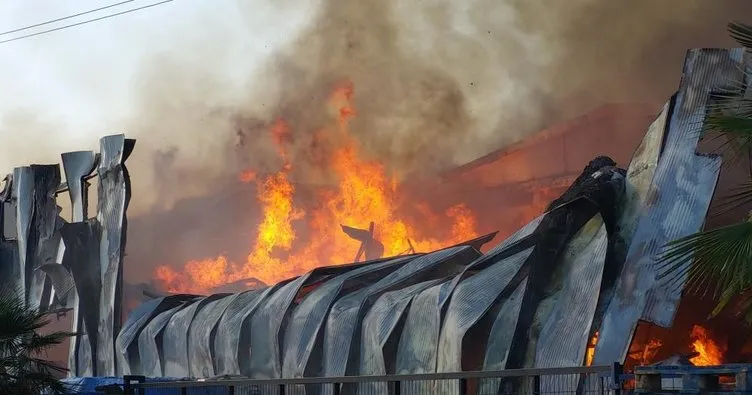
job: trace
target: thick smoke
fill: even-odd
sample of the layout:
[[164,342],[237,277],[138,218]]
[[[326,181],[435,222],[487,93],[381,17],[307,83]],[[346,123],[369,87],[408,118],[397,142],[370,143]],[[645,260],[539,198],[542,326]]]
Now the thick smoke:
[[[752,4],[746,0],[641,0],[623,1],[601,0],[429,0],[416,2],[391,0],[321,0],[320,4],[303,0],[274,1],[237,1],[238,14],[229,19],[247,27],[226,28],[226,18],[215,15],[174,38],[175,46],[162,48],[157,55],[145,58],[140,72],[133,78],[133,105],[123,122],[101,126],[111,133],[122,129],[139,140],[129,163],[133,182],[128,271],[143,279],[149,276],[151,265],[215,255],[222,252],[241,254],[247,252],[254,200],[252,187],[239,185],[236,175],[245,168],[274,171],[281,165],[267,131],[268,125],[281,116],[290,123],[294,140],[292,152],[296,181],[310,183],[327,182],[327,175],[320,166],[332,144],[316,133],[328,122],[324,104],[333,87],[347,81],[354,83],[357,115],[350,130],[367,156],[378,159],[402,176],[423,175],[469,161],[548,126],[608,102],[645,102],[659,106],[677,86],[686,49],[696,47],[734,46],[724,29],[731,19],[752,21]],[[296,36],[263,44],[269,59],[263,64],[237,64],[255,36],[253,30],[270,13],[290,14],[290,23],[306,23]],[[33,131],[43,143],[45,125],[35,121]],[[299,7],[310,9],[307,21],[301,20]],[[0,129],[11,127],[7,116],[0,120]],[[66,144],[65,149],[82,149],[87,144]],[[13,130],[25,129],[16,116]],[[247,71],[230,75],[228,69]]]
[[[746,1],[667,0],[618,2],[603,0],[544,1],[522,0],[494,1],[490,0],[401,2],[394,0],[324,0],[301,33],[287,45],[276,50],[265,65],[249,68],[247,86],[228,86],[221,67],[215,68],[223,55],[218,40],[204,40],[189,55],[169,53],[146,61],[137,94],[138,111],[128,126],[140,138],[134,182],[140,202],[133,202],[136,210],[204,193],[244,167],[277,166],[265,126],[279,116],[290,122],[295,138],[295,158],[302,169],[315,169],[327,147],[318,144],[315,133],[327,120],[322,106],[333,86],[347,80],[354,82],[358,115],[351,129],[366,151],[402,174],[430,172],[468,161],[567,117],[578,115],[606,101],[662,103],[676,87],[686,49],[693,47],[734,45],[726,36],[725,25],[730,19],[752,14]],[[258,11],[253,2],[239,2],[239,12],[251,19]],[[271,9],[278,12],[304,4],[294,1]],[[310,181],[316,174],[309,171],[305,178]]]

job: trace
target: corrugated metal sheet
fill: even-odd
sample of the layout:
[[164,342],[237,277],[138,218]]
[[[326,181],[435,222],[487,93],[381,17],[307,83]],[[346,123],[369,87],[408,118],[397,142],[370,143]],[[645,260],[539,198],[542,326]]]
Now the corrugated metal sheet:
[[174,314],[164,329],[162,343],[162,355],[164,363],[164,375],[170,377],[186,377],[190,375],[189,362],[189,351],[188,332],[197,312],[210,302],[226,295],[212,295],[205,297],[201,297],[191,302],[184,308]]
[[27,250],[27,278],[29,285],[27,292],[27,305],[35,309],[46,310],[49,305],[51,293],[51,284],[43,271],[37,269],[45,264],[54,263],[56,259],[60,238],[58,231],[58,207],[55,200],[55,193],[60,182],[60,171],[58,165],[31,165],[34,178],[33,215],[31,226],[33,230],[29,236],[34,236],[34,240],[29,239],[29,244]]
[[[129,375],[134,371],[129,360],[129,353],[128,349],[133,345],[137,349],[137,343],[134,344],[143,328],[155,314],[159,313],[158,309],[164,298],[156,298],[147,301],[141,304],[129,314],[128,318],[118,336],[115,343],[116,354],[118,369],[118,376]],[[139,365],[138,353],[132,362],[136,365]],[[139,372],[138,367],[135,372]]]
[[34,176],[30,166],[15,168],[13,173],[12,196],[15,201],[16,207],[16,219],[17,241],[19,253],[18,270],[19,277],[15,282],[16,287],[22,295],[27,295],[27,262],[29,259],[28,249],[29,235],[32,219],[33,207]]
[[645,214],[640,218],[615,295],[605,315],[596,349],[595,364],[605,364],[624,360],[637,321],[642,318],[664,326],[671,325],[684,279],[666,278],[669,282],[678,282],[680,286],[672,289],[665,284],[656,282],[657,271],[656,258],[662,246],[667,242],[691,234],[701,228],[715,187],[720,166],[720,158],[696,155],[696,147],[710,94],[731,79],[739,80],[741,50],[703,50],[690,50],[685,62],[684,76],[674,104],[664,150],[656,170],[654,180],[647,199]]
[[338,298],[377,281],[386,275],[398,269],[416,257],[408,256],[367,265],[330,279],[305,297],[294,310],[286,329],[284,345],[283,366],[283,377],[290,378],[302,377],[312,374],[319,375],[321,367],[321,355],[311,355],[316,350],[321,350],[321,338],[320,333],[332,305]]
[[[561,289],[552,296],[553,307],[542,327],[536,346],[534,365],[537,368],[582,366],[590,336],[593,319],[600,295],[601,283],[608,245],[608,237],[605,225],[600,215],[596,216],[586,224],[571,241],[564,252],[561,267],[565,272],[562,281]],[[577,383],[575,378],[567,381],[575,386],[569,389],[561,388],[561,381],[556,377],[542,377],[541,382],[541,391],[548,393],[556,390],[575,391]]]
[[415,296],[402,331],[397,352],[396,369],[397,374],[435,373],[436,369],[437,346],[440,334],[443,308],[449,297],[454,286],[451,280],[427,289]]
[[142,375],[149,377],[163,377],[165,374],[162,364],[163,356],[163,349],[162,334],[165,327],[175,313],[186,306],[183,304],[163,312],[154,317],[146,326],[138,337],[139,356]]
[[388,291],[420,282],[455,274],[481,255],[473,247],[454,247],[425,255],[417,258],[372,285],[344,297],[337,301],[332,307],[327,321],[324,339],[324,353],[323,376],[335,376],[348,374],[356,369],[359,349],[352,350],[360,344],[360,325],[363,316],[375,298]]
[[215,357],[214,346],[215,330],[219,321],[229,304],[237,298],[239,294],[225,296],[210,302],[203,308],[197,312],[188,332],[189,346],[189,364],[191,377],[206,378],[215,376],[215,368],[214,363]]
[[[414,297],[421,292],[443,281],[438,279],[413,285],[408,287],[385,293],[379,297],[365,316],[363,320],[361,331],[360,358],[358,375],[381,375],[392,374],[396,372],[388,370],[387,365],[394,368],[394,364],[399,336],[395,336],[394,332],[399,331],[398,324],[405,315]],[[362,383],[358,385],[358,393],[366,394],[381,393],[388,393],[388,383]],[[386,344],[390,341],[395,344]]]
[[161,297],[148,300],[132,311],[119,334],[116,340],[115,348],[116,352],[118,376],[132,374],[141,374],[138,339],[141,333],[154,318],[161,313],[172,308],[183,305],[195,298],[189,295],[173,295],[165,297]]
[[[527,287],[527,279],[524,279],[517,287],[514,291],[503,303],[495,319],[489,334],[488,342],[486,348],[483,366],[483,370],[504,370],[506,366],[507,355],[511,346],[512,340],[517,323],[523,297]],[[497,378],[495,379],[486,379],[480,380],[481,393],[497,394],[502,380]]]
[[282,321],[296,294],[311,276],[311,271],[299,277],[276,290],[264,299],[250,319],[250,330],[252,334],[250,338],[249,357],[250,364],[248,371],[243,371],[241,366],[241,373],[246,376],[259,379],[281,378],[281,368],[279,332]]
[[99,348],[96,352],[96,374],[102,376],[115,375],[114,340],[122,325],[122,286],[124,246],[125,236],[123,226],[125,222],[126,208],[130,199],[130,184],[124,163],[132,151],[136,140],[126,139],[123,134],[103,137],[100,141],[100,160],[98,166],[98,210],[97,217],[102,229],[100,245],[102,249],[100,256],[101,276],[101,292],[97,342]]
[[93,353],[96,348],[97,335],[96,335],[99,315],[101,276],[99,263],[100,248],[99,237],[100,239],[101,228],[98,222],[94,220],[83,222],[65,224],[60,232],[66,247],[63,259],[63,264],[70,269],[75,282],[79,300],[79,304],[74,315],[77,320],[77,327],[83,328],[82,334],[75,338],[78,343],[77,356],[75,365],[75,372],[80,376],[94,375],[94,357]]
[[247,358],[248,354],[250,330],[248,324],[250,317],[256,309],[259,303],[265,299],[269,293],[276,289],[276,285],[268,288],[250,290],[240,294],[225,310],[217,326],[214,348],[218,375],[239,375],[241,371],[240,363],[248,364]]
[[[96,157],[93,151],[68,152],[61,155],[64,172],[68,188],[68,192],[71,204],[71,222],[81,222],[86,220],[87,216],[87,207],[86,200],[88,185],[84,182],[84,178],[93,172],[96,162]],[[71,339],[69,350],[68,362],[69,374],[75,376],[83,376],[77,370],[77,350],[81,347],[89,347],[88,341],[81,343],[81,336]],[[74,306],[73,323],[72,332],[80,333],[84,331],[83,318],[81,311],[81,303],[78,296],[78,291],[74,288],[71,302]],[[60,241],[64,245],[65,241]]]
[[467,331],[478,322],[499,299],[503,291],[511,285],[515,290],[518,284],[510,284],[511,279],[516,275],[532,252],[533,248],[529,248],[519,253],[511,256],[500,261],[458,284],[455,289],[448,306],[438,345],[437,372],[448,372],[461,371],[462,342]]

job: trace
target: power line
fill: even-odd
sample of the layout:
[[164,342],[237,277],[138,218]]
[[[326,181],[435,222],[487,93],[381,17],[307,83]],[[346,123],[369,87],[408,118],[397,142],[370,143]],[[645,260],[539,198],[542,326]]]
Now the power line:
[[107,15],[100,17],[87,20],[80,22],[62,26],[47,30],[0,41],[1,44],[41,35],[57,31],[90,23],[95,22],[114,17],[145,9],[153,7],[174,1],[175,0],[165,0],[158,2],[112,14]]
[[3,32],[0,32],[0,36],[15,33],[26,30],[46,25],[81,16],[100,11],[136,1],[137,0],[128,0],[117,3],[86,11],[78,13],[48,21],[11,30]]

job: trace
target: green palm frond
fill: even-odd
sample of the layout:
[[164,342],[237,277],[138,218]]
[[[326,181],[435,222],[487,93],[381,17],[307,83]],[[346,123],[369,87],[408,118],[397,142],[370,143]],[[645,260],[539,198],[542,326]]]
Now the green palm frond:
[[705,123],[703,129],[703,134],[712,136],[713,139],[720,139],[719,151],[724,157],[724,161],[728,164],[736,163],[740,159],[748,159],[752,150],[752,100],[731,99],[726,102],[719,102],[709,109],[709,113],[705,119]]
[[746,221],[741,223],[691,235],[668,243],[660,255],[658,263],[662,271],[661,278],[674,274],[678,278],[687,278],[687,291],[699,293],[706,295],[710,293],[719,301],[713,314],[720,312],[731,300],[735,296],[752,287],[752,222]]
[[56,379],[56,375],[67,370],[44,359],[46,351],[50,348],[61,343],[73,334],[68,332],[55,332],[41,335],[38,330],[49,323],[46,314],[28,307],[18,292],[0,291],[0,395],[7,393],[40,393],[44,390],[54,393],[64,393],[65,387]]
[[727,27],[727,29],[731,37],[744,47],[748,48],[752,48],[752,26],[747,25],[739,22],[730,22]]
[[715,206],[713,216],[718,216],[748,205],[752,204],[752,181],[748,181],[739,185],[738,185],[731,189],[729,194],[720,198],[720,203]]

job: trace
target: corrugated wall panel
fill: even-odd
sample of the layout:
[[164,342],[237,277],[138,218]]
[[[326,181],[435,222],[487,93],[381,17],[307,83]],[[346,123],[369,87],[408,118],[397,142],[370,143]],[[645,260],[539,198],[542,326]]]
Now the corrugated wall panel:
[[623,361],[638,320],[642,318],[667,327],[672,322],[678,302],[679,293],[683,287],[683,280],[678,278],[680,287],[670,291],[663,283],[656,283],[658,272],[656,265],[657,257],[663,245],[672,240],[688,235],[701,229],[713,194],[720,167],[720,158],[696,155],[696,148],[708,101],[712,93],[731,80],[740,78],[739,62],[741,58],[741,50],[690,50],[685,62],[684,76],[672,110],[664,151],[658,164],[646,204],[645,214],[640,218],[615,295],[605,314],[595,355],[595,364],[607,364],[617,361]]
[[240,294],[235,294],[226,296],[210,302],[197,313],[190,327],[188,335],[189,343],[189,365],[191,377],[204,378],[215,376],[215,369],[214,365],[215,355],[213,342],[214,338],[213,334],[222,315],[231,302],[235,300]]
[[295,378],[304,377],[311,368],[316,372],[320,369],[320,355],[313,356],[316,366],[309,367],[309,361],[315,349],[321,347],[321,332],[331,306],[340,297],[361,288],[365,285],[374,283],[416,257],[402,257],[368,265],[330,279],[305,297],[293,312],[285,334],[283,362],[283,378]]

